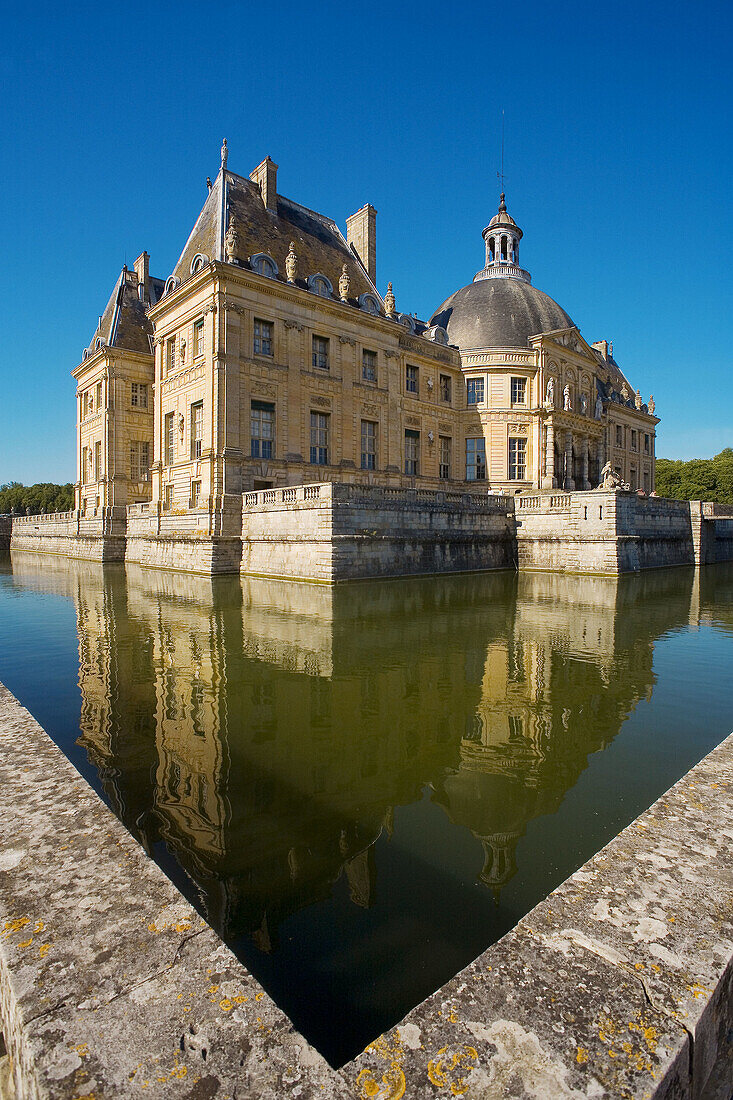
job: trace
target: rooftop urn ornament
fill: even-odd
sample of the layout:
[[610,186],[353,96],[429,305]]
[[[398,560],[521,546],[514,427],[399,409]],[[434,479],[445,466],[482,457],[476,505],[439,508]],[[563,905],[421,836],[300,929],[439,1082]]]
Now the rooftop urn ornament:
[[236,220],[233,213],[230,215],[228,227],[225,237],[225,250],[227,262],[235,263],[235,255],[238,243],[238,233],[236,225]]
[[655,404],[653,396],[651,394],[648,403],[648,409],[650,414],[654,414],[655,410]]
[[642,405],[642,401],[639,388],[637,389],[635,395],[635,405],[636,409],[641,409]]
[[286,257],[285,265],[287,282],[294,285],[297,271],[297,255],[295,251],[295,242],[291,241],[289,245],[289,251]]
[[342,272],[340,277],[338,286],[340,299],[344,302],[348,300],[350,285],[350,278],[348,272],[348,267],[345,263],[342,268]]
[[226,170],[228,158],[228,152],[227,139],[224,137],[221,149],[221,168]]
[[392,283],[389,281],[387,292],[384,299],[385,305],[385,310],[387,317],[393,317],[396,309],[396,301],[394,296]]
[[563,405],[564,411],[571,411],[572,407],[570,391],[569,385],[565,385],[563,392]]

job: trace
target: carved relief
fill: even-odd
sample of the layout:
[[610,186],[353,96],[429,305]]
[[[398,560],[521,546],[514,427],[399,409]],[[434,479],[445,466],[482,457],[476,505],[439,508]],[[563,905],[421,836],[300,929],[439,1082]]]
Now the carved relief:
[[348,344],[354,346],[356,345],[356,341],[354,338],[343,335],[339,335],[339,340],[341,344]]
[[276,387],[267,383],[259,382],[253,384],[253,390],[252,394],[255,398],[261,394],[268,396],[275,397],[277,393]]
[[379,406],[372,404],[364,403],[362,407],[363,414],[375,416],[379,415],[380,410]]
[[331,399],[317,395],[311,395],[311,403],[320,407],[327,408],[331,408]]
[[303,330],[303,325],[296,321],[287,319],[283,322],[286,329],[297,329],[299,332]]
[[418,417],[410,416],[405,416],[405,423],[411,426],[416,427],[420,427],[421,422]]
[[508,423],[508,432],[515,435],[527,435],[528,431],[528,425],[523,423]]
[[446,433],[452,432],[452,424],[445,422],[439,422],[438,425],[439,431]]

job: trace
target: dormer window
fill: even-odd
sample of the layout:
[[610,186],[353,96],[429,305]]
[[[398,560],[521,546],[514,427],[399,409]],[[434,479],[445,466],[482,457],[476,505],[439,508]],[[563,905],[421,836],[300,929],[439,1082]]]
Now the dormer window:
[[366,293],[359,296],[359,307],[364,311],[372,315],[380,315],[380,305],[378,299],[372,294]]
[[208,256],[204,254],[198,253],[193,258],[190,265],[190,274],[194,275],[203,269],[209,262]]
[[167,280],[165,286],[164,292],[164,296],[165,296],[171,293],[180,286],[180,280],[175,276],[170,276]]
[[103,339],[100,337],[98,337],[95,342],[95,350],[97,350],[101,349],[104,345]]
[[333,295],[333,287],[329,279],[321,273],[316,274],[308,277],[308,284],[309,290],[319,296],[330,299]]
[[278,274],[278,267],[274,260],[269,254],[263,253],[259,253],[250,257],[250,265],[255,272],[263,276],[274,280]]
[[415,333],[416,328],[414,319],[409,314],[400,313],[398,316],[400,323],[412,333]]

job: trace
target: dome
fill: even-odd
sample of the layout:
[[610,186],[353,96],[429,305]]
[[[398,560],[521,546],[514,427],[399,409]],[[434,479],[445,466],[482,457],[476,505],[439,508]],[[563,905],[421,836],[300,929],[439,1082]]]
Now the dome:
[[571,327],[575,324],[566,312],[548,295],[519,278],[505,277],[501,278],[482,278],[458,290],[442,304],[432,317],[430,325],[439,325],[446,329],[450,343],[462,349],[492,347],[528,347],[530,337],[545,332]]

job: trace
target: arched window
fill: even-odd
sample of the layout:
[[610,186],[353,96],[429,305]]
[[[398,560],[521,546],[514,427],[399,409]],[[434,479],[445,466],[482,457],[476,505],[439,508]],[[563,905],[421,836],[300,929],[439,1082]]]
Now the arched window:
[[404,325],[411,333],[415,333],[415,323],[413,318],[409,314],[400,313],[398,315],[398,319],[402,325]]
[[89,352],[87,348],[86,347],[83,351],[82,356],[82,361],[84,361],[88,358]]
[[501,250],[500,257],[502,261],[507,261],[507,237],[502,235],[501,240]]
[[258,253],[250,257],[250,265],[255,272],[270,279],[276,278],[278,274],[278,267],[274,260],[269,254],[263,253]]
[[448,345],[448,335],[446,330],[440,326],[435,326],[428,328],[424,334],[426,338],[427,338],[438,344],[444,345]]
[[209,258],[204,254],[198,253],[193,258],[190,265],[190,274],[193,275],[202,270],[209,262]]
[[495,247],[494,238],[490,236],[488,243],[488,262],[493,264],[495,257]]
[[104,346],[104,342],[102,338],[98,337],[95,342],[95,350],[99,350],[100,349]]
[[512,257],[511,255],[512,262],[517,263],[517,241],[515,237],[512,240]]
[[180,280],[175,276],[170,276],[167,280],[165,286],[164,292],[164,296],[171,293],[180,286]]
[[333,287],[329,279],[321,273],[317,273],[308,277],[308,284],[309,290],[317,295],[325,298],[329,298],[333,296]]
[[373,315],[379,315],[381,311],[379,302],[373,294],[365,293],[360,295],[358,300],[360,308],[366,312]]

